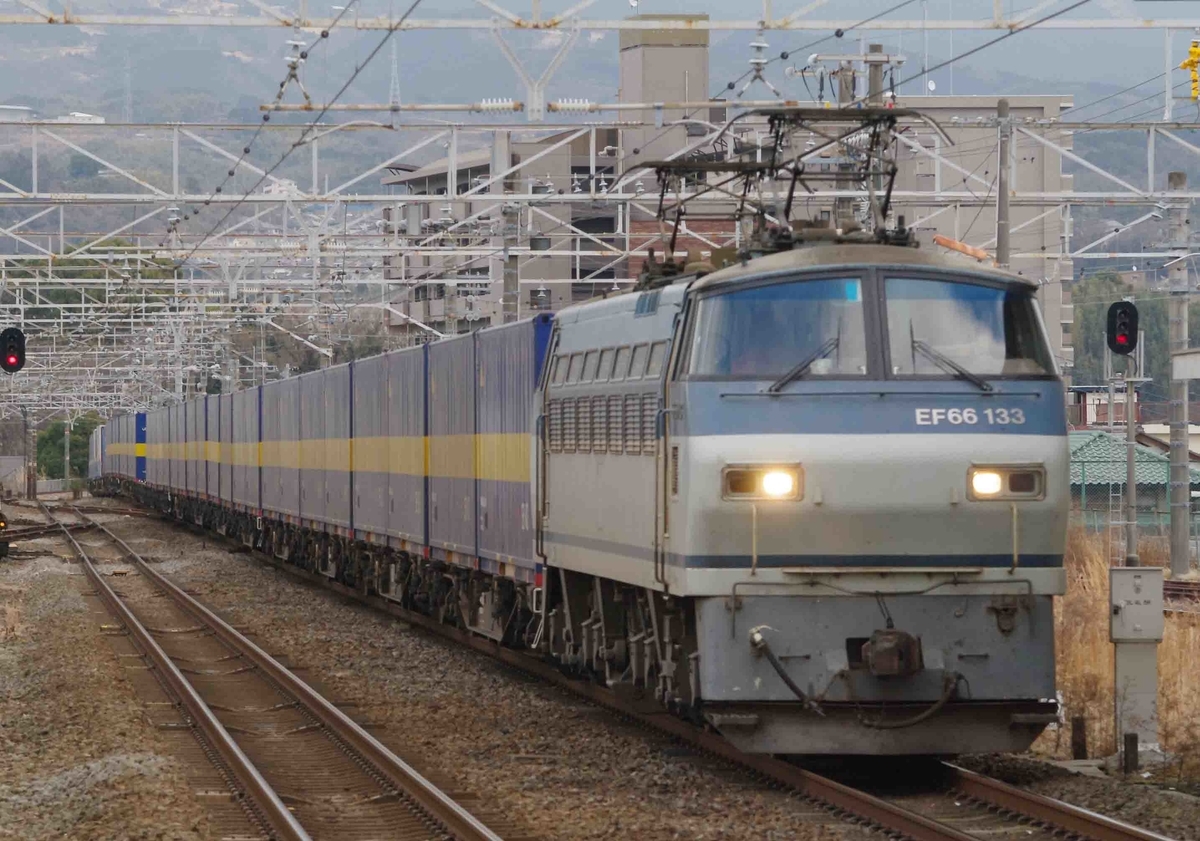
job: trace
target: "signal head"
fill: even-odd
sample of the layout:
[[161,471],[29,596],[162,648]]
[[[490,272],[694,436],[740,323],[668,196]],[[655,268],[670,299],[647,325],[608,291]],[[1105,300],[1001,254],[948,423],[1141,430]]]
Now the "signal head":
[[14,374],[22,369],[25,363],[25,335],[19,328],[9,327],[0,332],[0,369],[10,374]]
[[1127,355],[1133,352],[1136,348],[1138,340],[1138,310],[1132,302],[1124,301],[1117,301],[1110,306],[1107,316],[1107,345],[1112,352],[1121,355]]

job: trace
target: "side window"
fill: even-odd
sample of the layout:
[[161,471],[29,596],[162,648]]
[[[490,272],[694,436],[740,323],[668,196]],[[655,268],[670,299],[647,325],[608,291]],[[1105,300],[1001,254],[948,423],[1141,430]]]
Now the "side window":
[[615,368],[611,379],[615,381],[624,380],[627,375],[629,368],[631,350],[628,346],[617,349]]
[[645,372],[648,353],[648,345],[641,344],[634,347],[632,358],[632,366],[629,375],[629,379],[634,379],[641,378]]
[[650,353],[648,367],[646,377],[656,378],[661,374],[665,360],[667,343],[665,342],[657,342],[650,346]]
[[607,381],[612,377],[614,357],[615,357],[615,350],[610,348],[601,351],[600,358],[599,367],[596,378],[599,381]]
[[590,382],[596,379],[597,366],[599,355],[599,351],[589,351],[585,356],[582,379],[583,382]]
[[559,356],[554,359],[552,378],[552,383],[556,385],[561,385],[565,381],[567,369],[567,361],[563,356]]
[[570,365],[567,377],[567,384],[574,384],[579,382],[583,366],[583,354],[578,353],[571,356],[570,361]]

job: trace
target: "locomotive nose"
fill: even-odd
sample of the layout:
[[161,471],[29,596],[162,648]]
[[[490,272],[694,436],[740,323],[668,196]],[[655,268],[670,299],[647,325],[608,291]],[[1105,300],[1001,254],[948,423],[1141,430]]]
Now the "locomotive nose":
[[[1047,477],[1066,475],[1067,453],[1062,437],[979,435],[897,436],[766,436],[696,447],[692,475],[706,475],[706,490],[693,481],[690,491],[701,505],[688,541],[704,556],[737,556],[761,566],[1010,565],[1055,565],[1062,552],[1068,487]],[[763,482],[765,477],[772,475],[788,495],[771,496]],[[776,457],[764,463],[764,452]]]

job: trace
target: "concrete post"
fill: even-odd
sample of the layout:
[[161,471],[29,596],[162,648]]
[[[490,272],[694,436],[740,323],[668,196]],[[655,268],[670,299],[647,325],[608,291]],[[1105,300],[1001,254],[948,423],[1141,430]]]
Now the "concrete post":
[[1125,566],[1139,566],[1138,545],[1136,459],[1136,431],[1137,425],[1135,415],[1135,362],[1131,355],[1127,360],[1125,383],[1126,395],[1125,417],[1126,427],[1126,552]]
[[[1172,576],[1178,577],[1190,571],[1190,476],[1188,448],[1188,381],[1172,379],[1170,383],[1170,557]],[[1188,254],[1190,234],[1190,204],[1182,202],[1170,208],[1170,248],[1181,256],[1170,266],[1169,335],[1169,349],[1172,353],[1188,348],[1188,313],[1189,261],[1182,256]],[[1187,184],[1186,172],[1169,172],[1168,191],[1183,191]]]
[[[868,64],[868,104],[872,106],[883,106],[883,67],[881,63],[872,62]],[[883,53],[883,46],[879,44],[871,44],[868,48],[868,53]]]
[[1009,103],[1007,99],[1000,99],[996,107],[999,121],[999,140],[997,170],[996,243],[996,264],[1002,268],[1008,268],[1010,260],[1010,246],[1009,163],[1012,128],[1009,118]]
[[69,414],[65,420],[64,429],[63,449],[64,457],[64,471],[63,475],[64,483],[64,491],[70,479],[70,440],[72,424]]
[[[505,247],[517,242],[505,232],[508,224],[503,211],[504,182],[500,181],[489,187],[489,193],[496,194],[498,199],[489,215],[495,228],[490,244],[494,251],[489,260],[489,279],[494,291],[499,286],[500,305],[492,316],[492,324],[509,323],[517,320],[519,305],[519,284],[515,267],[510,267],[510,257]],[[496,131],[493,138],[490,172],[497,174],[506,170],[511,166],[511,133],[507,131]]]
[[[835,73],[837,81],[837,99],[840,107],[846,107],[855,100],[855,72],[853,66],[850,62],[843,62]],[[846,198],[835,199],[834,210],[834,227],[842,227],[848,224],[853,218],[853,200]],[[838,191],[844,191],[853,189],[853,180],[847,177],[838,177],[836,184]],[[844,164],[838,164],[839,172],[847,172],[851,168]]]

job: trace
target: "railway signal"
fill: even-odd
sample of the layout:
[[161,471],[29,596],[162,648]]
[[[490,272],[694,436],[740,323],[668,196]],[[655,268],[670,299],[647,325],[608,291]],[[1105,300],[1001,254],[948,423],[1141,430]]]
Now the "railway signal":
[[0,332],[0,369],[10,374],[14,374],[22,369],[25,363],[25,334],[19,329],[12,326]]
[[1107,344],[1111,352],[1122,355],[1128,355],[1136,349],[1138,338],[1138,310],[1132,302],[1126,301],[1117,301],[1110,306],[1107,316]]

